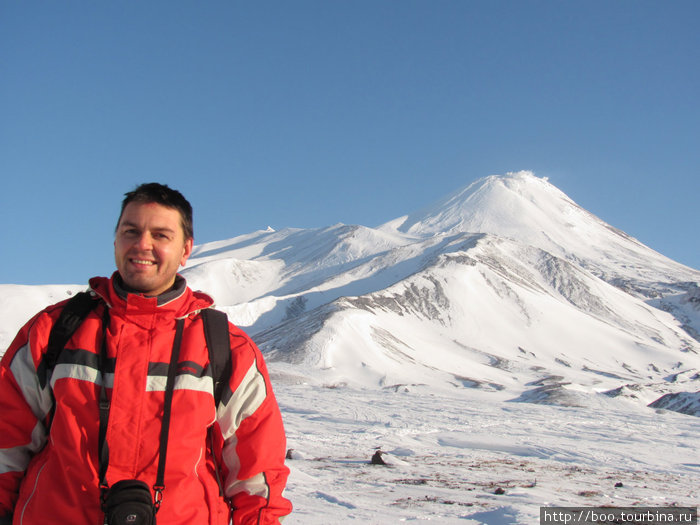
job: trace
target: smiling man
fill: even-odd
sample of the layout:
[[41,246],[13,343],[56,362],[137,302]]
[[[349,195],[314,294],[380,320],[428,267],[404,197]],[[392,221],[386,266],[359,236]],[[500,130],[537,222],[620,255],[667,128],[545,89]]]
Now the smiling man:
[[282,495],[289,471],[284,465],[285,439],[281,416],[261,353],[249,337],[232,324],[224,322],[224,341],[228,340],[231,367],[220,396],[215,395],[215,367],[210,358],[202,312],[214,304],[208,295],[192,291],[178,273],[193,251],[192,207],[178,191],[150,182],[125,195],[115,234],[114,249],[117,271],[109,278],[99,277],[90,279],[91,309],[62,350],[53,369],[46,354],[52,332],[68,302],[58,303],[39,313],[22,328],[0,363],[0,506],[0,524],[71,524],[152,525],[157,521],[170,525],[276,525],[292,506]]
[[144,201],[146,195],[129,201],[124,206],[117,226],[115,240],[115,259],[118,272],[125,284],[135,291],[152,296],[157,296],[172,287],[179,267],[184,266],[192,251],[193,239],[187,219],[181,219],[181,213],[175,208],[168,207],[157,202]]

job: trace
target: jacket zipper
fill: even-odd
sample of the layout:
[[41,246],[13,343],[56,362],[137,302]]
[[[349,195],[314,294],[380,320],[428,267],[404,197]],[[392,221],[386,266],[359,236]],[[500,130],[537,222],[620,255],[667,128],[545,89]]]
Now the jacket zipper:
[[34,486],[31,493],[27,499],[23,507],[22,512],[20,516],[20,523],[21,525],[25,522],[23,520],[25,512],[36,491],[38,484],[39,478],[47,464],[46,461],[39,470],[37,474],[35,479]]

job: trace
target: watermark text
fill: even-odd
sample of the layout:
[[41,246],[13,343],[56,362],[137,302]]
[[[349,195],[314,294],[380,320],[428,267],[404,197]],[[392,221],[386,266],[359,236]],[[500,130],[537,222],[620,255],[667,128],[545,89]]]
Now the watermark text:
[[618,525],[623,524],[628,525],[697,524],[698,515],[697,507],[540,507],[540,525]]

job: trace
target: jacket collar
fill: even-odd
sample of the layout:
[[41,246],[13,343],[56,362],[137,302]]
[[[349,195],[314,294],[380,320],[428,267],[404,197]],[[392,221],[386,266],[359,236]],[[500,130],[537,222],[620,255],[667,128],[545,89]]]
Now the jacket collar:
[[128,295],[131,294],[138,295],[144,297],[155,297],[157,306],[162,306],[182,296],[185,292],[187,288],[186,280],[182,276],[178,274],[172,287],[168,290],[156,296],[147,296],[138,291],[131,288],[124,282],[121,276],[117,271],[112,277],[112,282],[114,290],[119,297],[125,300],[128,300]]
[[169,290],[158,296],[150,297],[129,289],[123,282],[119,273],[115,272],[111,278],[101,277],[93,277],[90,281],[90,288],[107,303],[110,308],[120,310],[145,313],[149,312],[183,317],[209,307],[213,306],[213,299],[205,293],[192,291],[187,285],[186,279],[178,274],[174,286]]

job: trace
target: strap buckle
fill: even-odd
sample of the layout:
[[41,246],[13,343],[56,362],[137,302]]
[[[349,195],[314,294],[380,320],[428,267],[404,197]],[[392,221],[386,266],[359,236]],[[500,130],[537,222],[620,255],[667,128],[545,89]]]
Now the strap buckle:
[[165,486],[163,485],[153,486],[154,492],[154,508],[157,513],[161,505],[163,497],[163,492],[165,488]]

